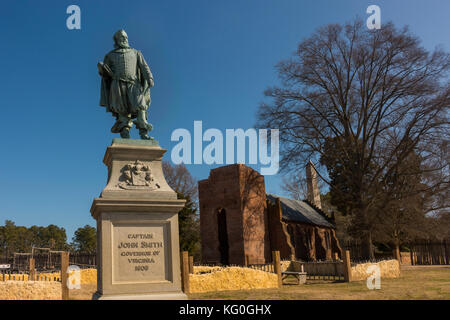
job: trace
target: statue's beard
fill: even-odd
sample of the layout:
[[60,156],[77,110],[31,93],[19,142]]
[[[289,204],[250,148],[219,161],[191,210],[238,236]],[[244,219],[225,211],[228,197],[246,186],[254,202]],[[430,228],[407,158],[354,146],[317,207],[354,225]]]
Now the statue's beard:
[[120,41],[116,43],[116,47],[124,49],[125,48],[130,48],[128,42],[129,41],[124,40],[126,41]]

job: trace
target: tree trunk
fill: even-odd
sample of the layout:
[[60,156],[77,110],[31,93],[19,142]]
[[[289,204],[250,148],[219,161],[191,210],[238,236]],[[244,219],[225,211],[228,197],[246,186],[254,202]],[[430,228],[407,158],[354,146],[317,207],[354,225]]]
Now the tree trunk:
[[374,257],[374,252],[372,242],[372,238],[371,231],[366,231],[364,237],[363,235],[362,244],[362,250],[363,258],[368,260],[372,260],[376,257]]
[[400,246],[400,241],[397,235],[397,233],[394,240],[394,248],[393,252],[394,258],[398,260],[400,264],[401,261],[400,250],[399,248]]
[[372,234],[371,227],[368,221],[368,211],[366,207],[361,200],[360,206],[357,210],[356,220],[353,227],[356,229],[360,236],[361,242],[361,252],[363,260],[374,260],[374,255],[372,241]]
[[396,234],[394,241],[394,250],[399,250],[399,247],[400,241],[397,235]]

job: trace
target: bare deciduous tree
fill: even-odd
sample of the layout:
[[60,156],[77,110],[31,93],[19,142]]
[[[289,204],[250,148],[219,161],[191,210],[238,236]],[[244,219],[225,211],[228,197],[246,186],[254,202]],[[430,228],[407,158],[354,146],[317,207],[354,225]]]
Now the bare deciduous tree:
[[195,203],[198,201],[198,196],[197,183],[196,179],[192,176],[184,164],[176,165],[171,165],[168,161],[163,161],[162,166],[165,177],[167,182],[172,189],[178,193],[182,194],[186,198],[188,198]]
[[[315,159],[320,177],[330,185],[330,192],[347,201],[349,214],[354,217],[368,257],[373,257],[372,242],[373,225],[376,220],[373,215],[382,203],[388,204],[392,200],[385,186],[394,173],[402,174],[399,165],[413,152],[421,156],[423,165],[420,170],[430,172],[448,169],[448,162],[437,161],[437,155],[442,152],[442,140],[448,139],[448,114],[446,110],[450,104],[450,85],[448,79],[450,64],[449,54],[438,48],[431,53],[421,47],[419,39],[411,34],[406,27],[400,31],[391,23],[384,24],[381,30],[368,30],[360,20],[342,26],[334,24],[323,27],[301,43],[291,59],[280,62],[277,67],[282,86],[267,89],[265,95],[273,99],[271,103],[264,103],[260,106],[258,125],[262,127],[279,128],[280,134],[282,159],[281,164],[283,170],[300,170],[309,159]],[[333,168],[346,188],[339,188],[329,173],[331,165],[325,161],[318,163],[324,157],[333,158]],[[439,188],[448,183],[448,176],[429,188]]]
[[287,176],[283,176],[281,189],[289,195],[292,199],[299,200],[303,200],[307,198],[307,181],[305,175],[300,175],[295,173]]
[[197,181],[189,172],[184,164],[177,165],[173,165],[165,161],[163,163],[163,171],[167,182],[172,189],[178,194],[178,198],[186,199],[186,203],[184,207],[178,214],[180,242],[180,249],[188,251],[193,255],[195,260],[199,262],[200,256],[200,230],[199,215],[197,214],[198,204],[198,196]]

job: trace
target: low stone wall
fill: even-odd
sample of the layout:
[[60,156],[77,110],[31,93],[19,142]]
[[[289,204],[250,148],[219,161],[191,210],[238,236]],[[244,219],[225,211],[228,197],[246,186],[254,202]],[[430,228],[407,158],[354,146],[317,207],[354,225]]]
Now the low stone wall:
[[229,290],[242,290],[268,288],[278,288],[278,279],[276,274],[248,268],[238,267],[228,267],[224,268],[216,267],[199,267],[194,267],[194,274],[190,274],[189,278],[190,284],[190,292],[194,293]]
[[61,300],[61,283],[53,281],[6,281],[4,282],[0,282],[0,300]]
[[[92,284],[97,282],[97,270],[94,268],[90,268],[88,269],[81,269],[81,284]],[[60,272],[54,272],[56,273],[52,273],[40,274],[40,276],[47,276],[53,279],[57,279],[60,280]]]
[[400,253],[401,255],[401,264],[404,265],[411,265],[411,256],[410,252],[402,252]]
[[279,262],[281,263],[280,264],[281,272],[288,271],[294,271],[290,269],[292,262],[292,261],[287,260],[283,260]]
[[375,263],[371,263],[357,264],[351,267],[352,273],[352,281],[358,281],[365,280],[372,274],[367,271],[368,267],[372,265],[378,265],[380,268],[380,274],[381,278],[396,278],[400,276],[400,265],[398,260],[393,259],[391,260],[385,260]]
[[202,274],[209,273],[217,271],[224,269],[224,267],[218,266],[194,266],[194,274]]
[[81,284],[93,284],[97,283],[97,269],[82,269],[81,272]]

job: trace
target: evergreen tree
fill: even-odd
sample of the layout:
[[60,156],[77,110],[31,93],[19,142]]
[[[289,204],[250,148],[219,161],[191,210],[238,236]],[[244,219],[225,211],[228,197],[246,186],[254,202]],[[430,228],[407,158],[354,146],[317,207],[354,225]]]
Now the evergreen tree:
[[97,245],[97,233],[96,228],[92,227],[88,225],[86,225],[77,229],[74,234],[73,241],[73,247],[76,251],[84,253],[95,253]]

